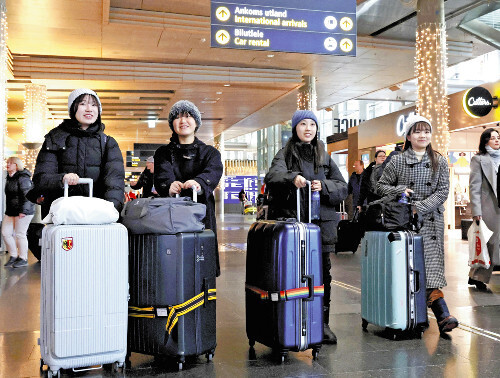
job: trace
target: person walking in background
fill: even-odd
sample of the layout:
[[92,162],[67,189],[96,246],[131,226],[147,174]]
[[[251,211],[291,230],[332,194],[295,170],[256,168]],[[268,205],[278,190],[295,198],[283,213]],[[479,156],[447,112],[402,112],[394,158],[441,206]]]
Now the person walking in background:
[[364,170],[364,164],[362,160],[356,160],[353,166],[355,171],[351,175],[348,182],[348,195],[350,195],[352,201],[350,205],[347,210],[350,219],[352,219],[354,213],[354,209],[357,205],[359,201],[359,197],[361,188],[362,177]]
[[147,158],[146,167],[140,176],[136,183],[130,183],[130,187],[135,190],[143,189],[142,194],[143,198],[153,197],[157,197],[158,194],[154,186],[154,158],[155,157],[151,156]]
[[242,188],[238,195],[239,201],[240,201],[241,209],[241,213],[244,214],[245,204],[246,198],[246,194],[243,188]]
[[499,131],[492,128],[484,130],[480,137],[479,153],[472,157],[470,165],[471,170],[469,184],[470,199],[472,211],[473,219],[475,221],[483,220],[487,226],[493,233],[487,244],[491,262],[490,269],[478,268],[470,268],[468,285],[476,285],[478,290],[486,291],[490,279],[495,265],[500,265],[500,212],[498,180],[500,160],[500,136]]
[[365,202],[368,204],[381,198],[377,193],[377,184],[378,180],[381,176],[382,169],[381,168],[383,163],[386,159],[386,154],[383,150],[378,150],[375,154],[375,161],[371,163],[363,173],[361,180],[361,186],[358,201],[355,205],[357,205],[359,212]]
[[[330,328],[329,323],[331,288],[331,268],[330,253],[335,251],[335,243],[337,239],[337,226],[339,219],[335,206],[341,203],[347,196],[347,186],[337,166],[326,152],[324,144],[318,139],[318,122],[314,112],[307,110],[297,110],[292,117],[292,136],[284,148],[278,151],[264,180],[272,198],[268,213],[268,219],[276,219],[280,217],[291,218],[296,218],[296,189],[306,187],[306,180],[312,181],[311,190],[320,192],[320,221],[313,221],[321,228],[324,295],[324,313],[323,342],[327,344],[337,344],[337,338]],[[302,190],[301,201],[302,219],[308,219],[304,216],[308,205],[308,200],[305,190]]]
[[436,318],[440,332],[448,332],[458,326],[458,320],[450,314],[443,293],[440,289],[446,286],[444,263],[444,203],[448,197],[449,185],[448,163],[446,159],[438,153],[434,151],[431,144],[432,128],[430,121],[422,116],[414,115],[409,117],[405,125],[406,140],[403,153],[393,157],[385,168],[377,185],[378,192],[383,196],[399,197],[403,193],[412,194],[412,200],[419,218],[423,220],[423,225],[419,232],[422,236],[424,246],[427,304],[432,310]]
[[69,184],[69,196],[75,196],[79,195],[88,196],[88,185],[78,185],[79,178],[93,178],[93,196],[107,200],[113,203],[116,209],[120,211],[124,202],[124,182],[125,174],[122,154],[116,140],[103,132],[105,127],[101,120],[102,106],[97,94],[90,89],[80,88],[70,93],[68,100],[68,110],[70,119],[65,119],[62,123],[47,134],[37,158],[33,179],[34,187],[28,194],[28,198],[34,202],[42,204],[42,218],[48,214],[51,203],[56,199],[63,196],[64,182]]
[[27,231],[30,223],[34,215],[34,204],[25,197],[32,185],[31,174],[24,166],[21,160],[16,157],[9,157],[7,160],[7,175],[5,187],[5,202],[6,208],[2,223],[2,234],[5,244],[10,255],[10,260],[3,266],[16,268],[23,267],[28,265],[28,248]]
[[215,247],[217,259],[217,276],[220,275],[219,255],[218,251],[214,191],[222,177],[223,169],[220,152],[215,148],[204,143],[195,136],[202,123],[201,114],[194,104],[183,99],[174,104],[170,110],[168,118],[169,125],[173,133],[169,144],[161,147],[154,153],[154,184],[158,193],[162,197],[174,196],[178,193],[182,196],[192,196],[191,186],[195,186],[198,193],[198,202],[206,204],[206,216],[204,220],[205,227],[215,232]]

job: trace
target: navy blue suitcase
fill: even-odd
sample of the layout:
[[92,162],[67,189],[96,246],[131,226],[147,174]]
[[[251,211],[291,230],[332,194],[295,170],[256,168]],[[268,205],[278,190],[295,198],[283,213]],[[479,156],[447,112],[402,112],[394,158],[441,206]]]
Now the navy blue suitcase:
[[128,338],[128,354],[134,352],[162,357],[170,357],[176,360],[181,371],[186,356],[196,356],[205,354],[207,360],[212,360],[216,346],[216,270],[215,237],[211,229],[200,232],[180,233],[172,235],[150,234],[129,235],[129,282],[130,288]]
[[290,219],[285,221],[260,221],[253,223],[249,230],[247,243],[246,280],[245,300],[246,304],[246,330],[252,352],[256,341],[274,349],[279,352],[283,361],[289,351],[301,351],[312,348],[313,358],[317,357],[323,338],[323,298],[324,290],[322,277],[321,242],[321,235],[319,226]]

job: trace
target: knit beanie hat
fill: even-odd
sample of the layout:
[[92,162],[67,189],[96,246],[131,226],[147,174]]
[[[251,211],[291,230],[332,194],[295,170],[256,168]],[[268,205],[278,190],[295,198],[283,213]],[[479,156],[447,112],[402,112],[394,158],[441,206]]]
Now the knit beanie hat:
[[99,115],[102,114],[102,106],[99,98],[95,92],[93,90],[85,88],[79,88],[71,92],[68,98],[68,113],[72,114],[71,113],[71,108],[72,106],[74,101],[80,96],[84,94],[88,94],[94,96],[96,99],[98,103],[99,109]]
[[195,132],[198,130],[202,123],[201,114],[197,107],[191,102],[186,100],[180,100],[174,104],[170,110],[168,118],[169,126],[174,133],[173,125],[173,121],[177,118],[179,114],[187,113],[193,117],[196,123],[196,127]]
[[149,163],[154,163],[154,156],[150,156],[148,157],[146,162]]
[[415,124],[419,122],[423,122],[427,123],[430,127],[431,134],[432,132],[432,126],[430,121],[426,118],[422,116],[416,114],[412,114],[408,117],[404,127],[405,132],[405,136],[407,136],[410,130]]
[[292,130],[293,128],[294,130],[298,123],[305,119],[312,119],[316,124],[319,128],[319,124],[315,114],[312,111],[308,110],[297,110],[294,114],[292,118]]

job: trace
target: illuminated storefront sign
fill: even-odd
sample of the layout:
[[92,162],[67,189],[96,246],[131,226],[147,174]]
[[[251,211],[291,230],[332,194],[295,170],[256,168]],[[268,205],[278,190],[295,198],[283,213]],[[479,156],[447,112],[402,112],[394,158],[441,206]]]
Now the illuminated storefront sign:
[[405,115],[400,115],[396,123],[396,134],[399,136],[404,136],[405,132],[405,127],[404,127],[407,120],[410,115],[414,115],[416,113],[414,112],[410,112],[409,114]]
[[493,97],[490,92],[486,89],[482,87],[474,87],[465,92],[463,99],[463,108],[468,115],[474,118],[479,118],[485,116],[490,112],[493,107],[497,107],[498,104],[494,105],[494,100],[498,101],[497,97]]
[[352,0],[334,1],[312,0],[289,0],[285,2],[277,0],[246,0],[241,3],[236,3],[217,0],[211,0],[211,47],[241,49],[323,54],[335,55],[356,56],[356,2]]

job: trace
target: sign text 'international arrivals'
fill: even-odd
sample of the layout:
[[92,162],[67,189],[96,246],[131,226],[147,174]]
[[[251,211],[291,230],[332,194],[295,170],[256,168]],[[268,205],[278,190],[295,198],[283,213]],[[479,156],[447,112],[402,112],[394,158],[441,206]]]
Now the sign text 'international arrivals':
[[356,4],[355,0],[335,1],[311,0],[307,1],[297,0],[290,0],[286,2],[275,0],[248,0],[240,4],[232,3],[216,0],[212,0],[211,19],[211,47],[246,49],[338,55],[356,56]]

